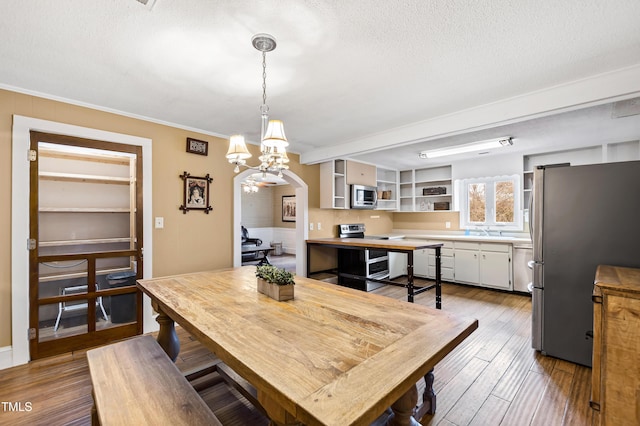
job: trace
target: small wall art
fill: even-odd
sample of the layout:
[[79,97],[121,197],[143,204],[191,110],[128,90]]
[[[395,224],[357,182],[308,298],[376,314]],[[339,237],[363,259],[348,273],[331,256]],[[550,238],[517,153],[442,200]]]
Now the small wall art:
[[183,203],[179,208],[185,214],[191,210],[201,210],[208,214],[212,209],[210,202],[209,185],[213,180],[208,173],[205,177],[191,176],[186,170],[182,175],[178,176],[184,181],[183,190]]
[[282,196],[282,222],[296,222],[296,198],[294,194],[289,196]]
[[208,154],[208,142],[191,138],[187,138],[186,152],[207,156]]

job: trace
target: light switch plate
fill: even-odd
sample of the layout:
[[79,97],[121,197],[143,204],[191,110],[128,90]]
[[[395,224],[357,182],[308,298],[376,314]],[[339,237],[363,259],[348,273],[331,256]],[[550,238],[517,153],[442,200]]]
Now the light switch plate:
[[162,217],[156,217],[155,220],[155,228],[158,229],[163,229],[164,227],[164,218]]

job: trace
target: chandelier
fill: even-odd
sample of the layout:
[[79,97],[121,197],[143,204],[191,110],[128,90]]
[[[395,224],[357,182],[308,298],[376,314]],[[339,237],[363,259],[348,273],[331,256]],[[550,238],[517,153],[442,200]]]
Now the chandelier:
[[242,181],[242,187],[244,192],[249,194],[258,192],[259,188],[255,179],[253,176],[249,176],[243,183]]
[[283,122],[279,120],[269,120],[269,108],[266,103],[266,53],[274,50],[276,46],[275,38],[268,34],[257,34],[252,39],[252,46],[262,53],[262,66],[263,70],[262,77],[262,105],[260,106],[261,116],[261,155],[258,159],[262,162],[257,166],[248,166],[245,161],[252,156],[247,149],[243,135],[231,135],[229,143],[229,147],[226,157],[230,163],[235,165],[234,172],[238,173],[241,166],[260,171],[264,174],[268,172],[277,172],[278,176],[282,178],[282,171],[289,168],[287,164],[289,160],[285,149],[289,144],[285,136]]

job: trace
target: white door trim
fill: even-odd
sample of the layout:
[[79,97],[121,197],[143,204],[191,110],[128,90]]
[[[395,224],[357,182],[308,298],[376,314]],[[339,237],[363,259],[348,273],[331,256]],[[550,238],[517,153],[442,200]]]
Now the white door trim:
[[[146,279],[152,277],[152,145],[151,139],[54,122],[35,118],[13,115],[12,142],[12,233],[11,276],[12,300],[12,366],[26,364],[30,359],[27,334],[29,326],[29,259],[26,241],[29,237],[29,196],[25,189],[29,187],[29,162],[27,157],[30,144],[30,131],[34,130],[43,132],[67,135],[76,137],[114,142],[143,147],[143,197],[144,267],[143,272]],[[154,320],[149,298],[145,296],[143,321],[145,333],[159,328]]]

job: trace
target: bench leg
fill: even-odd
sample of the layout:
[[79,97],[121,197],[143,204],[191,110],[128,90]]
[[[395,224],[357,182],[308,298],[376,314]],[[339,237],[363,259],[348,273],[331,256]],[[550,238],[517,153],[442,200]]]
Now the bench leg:
[[167,315],[156,305],[154,304],[154,308],[159,315],[156,319],[160,327],[157,339],[159,344],[167,354],[174,363],[178,356],[180,349],[180,343],[175,330],[174,321]]

